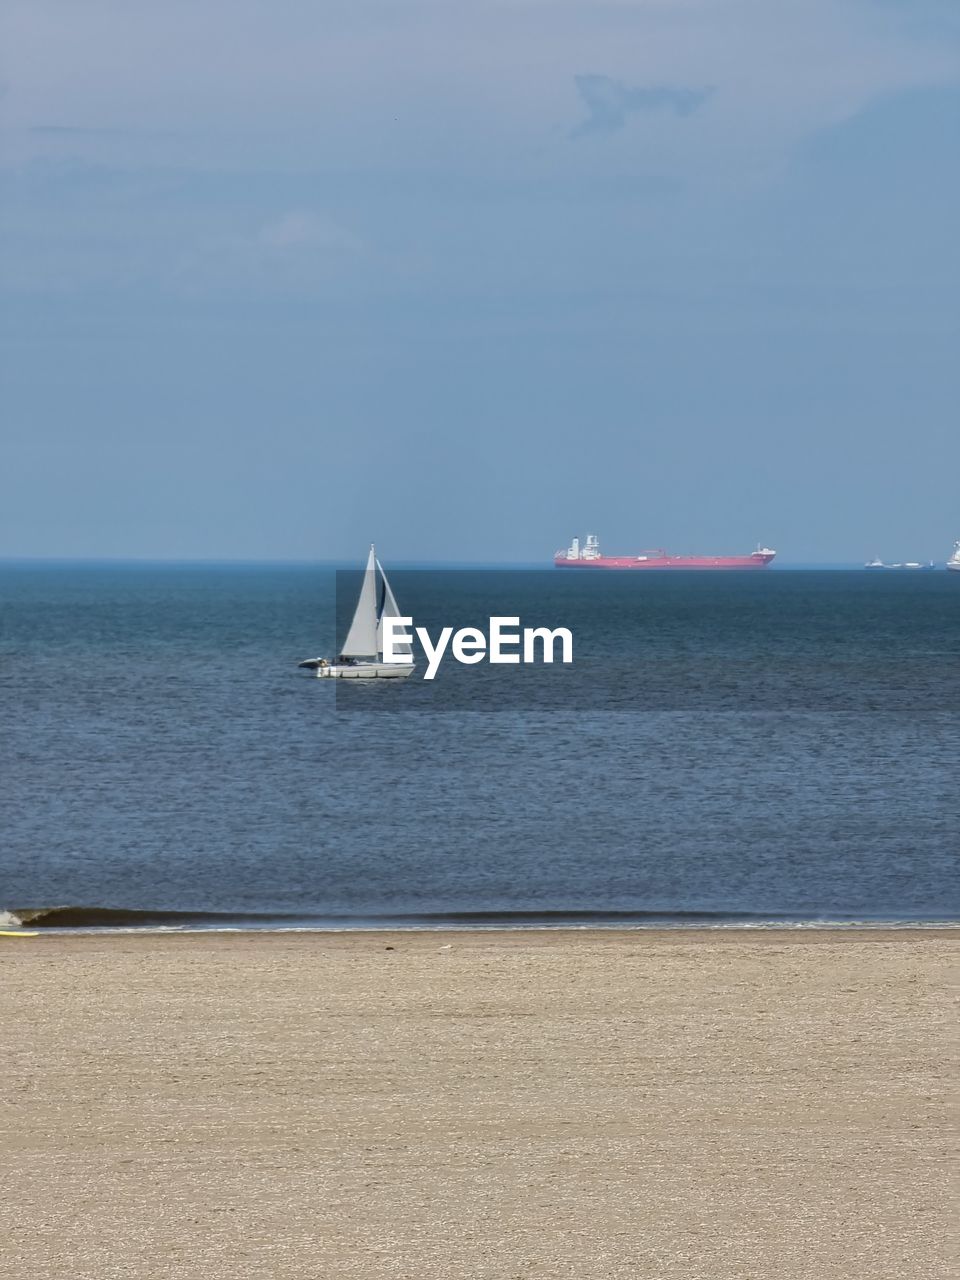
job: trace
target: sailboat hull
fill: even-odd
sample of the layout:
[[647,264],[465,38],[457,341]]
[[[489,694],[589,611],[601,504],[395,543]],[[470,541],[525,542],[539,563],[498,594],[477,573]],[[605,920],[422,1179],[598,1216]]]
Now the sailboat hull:
[[[371,661],[348,664],[333,664],[322,665],[317,664],[314,668],[317,678],[366,679],[402,679],[410,676],[414,670],[414,665],[375,662]],[[315,665],[304,663],[300,666]]]

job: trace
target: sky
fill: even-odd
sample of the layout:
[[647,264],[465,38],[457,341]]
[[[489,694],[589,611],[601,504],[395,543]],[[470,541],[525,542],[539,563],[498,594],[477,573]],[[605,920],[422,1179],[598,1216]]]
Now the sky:
[[952,0],[83,0],[5,0],[0,38],[0,556],[359,560],[371,538],[389,560],[547,560],[574,535],[595,532],[610,553],[661,545],[675,552],[744,553],[763,540],[786,561],[945,558],[960,535],[960,258],[960,10]]

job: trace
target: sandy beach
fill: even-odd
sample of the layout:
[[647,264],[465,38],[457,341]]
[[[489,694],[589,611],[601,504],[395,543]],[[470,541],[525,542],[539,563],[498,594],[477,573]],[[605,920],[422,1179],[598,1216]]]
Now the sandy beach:
[[516,932],[54,936],[0,940],[2,1148],[5,1154],[0,1227],[5,1265],[34,1277],[382,1277],[387,1278],[667,1277],[933,1280],[955,1274],[956,1132],[951,1128],[958,1050],[952,989],[960,934],[948,931],[686,932]]

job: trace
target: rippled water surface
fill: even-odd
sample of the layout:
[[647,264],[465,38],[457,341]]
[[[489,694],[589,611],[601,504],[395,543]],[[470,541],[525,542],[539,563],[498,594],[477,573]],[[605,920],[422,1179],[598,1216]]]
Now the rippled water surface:
[[331,569],[296,566],[6,566],[0,569],[0,769],[3,781],[0,907],[99,906],[139,912],[329,919],[583,920],[952,919],[959,918],[960,575],[781,571],[716,574],[441,573],[392,575],[402,605],[430,624],[476,622],[494,611],[573,629],[575,665],[535,671],[445,665],[435,683],[346,691],[297,671],[296,660],[334,649],[335,575]]

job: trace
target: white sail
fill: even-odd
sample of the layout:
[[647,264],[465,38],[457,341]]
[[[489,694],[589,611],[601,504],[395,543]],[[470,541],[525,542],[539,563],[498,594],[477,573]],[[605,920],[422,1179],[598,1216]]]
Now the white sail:
[[[376,564],[382,579],[382,603],[377,628],[377,649],[379,655],[383,653],[383,617],[400,617],[401,613],[382,565],[377,559]],[[408,656],[413,654],[411,644],[404,642],[395,642],[393,648],[395,654]]]
[[953,553],[947,563],[949,567],[960,569],[960,541],[956,541]]
[[372,543],[354,616],[341,652],[344,656],[355,657],[375,657],[379,650],[377,611],[376,572],[376,556]]

